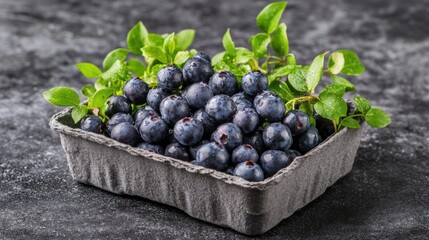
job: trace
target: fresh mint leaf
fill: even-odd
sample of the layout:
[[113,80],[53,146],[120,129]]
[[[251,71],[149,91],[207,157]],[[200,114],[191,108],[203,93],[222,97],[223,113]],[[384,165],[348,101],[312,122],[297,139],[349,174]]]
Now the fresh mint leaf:
[[289,44],[286,30],[287,30],[286,24],[282,23],[273,31],[271,38],[271,46],[274,52],[281,56],[287,56],[289,52]]
[[172,33],[166,37],[163,44],[163,50],[166,54],[171,56],[172,55],[174,54],[176,46],[175,39],[175,33]]
[[81,121],[81,119],[87,115],[88,111],[88,107],[85,105],[81,104],[72,108],[71,116],[73,120],[76,124]]
[[143,55],[146,58],[153,58],[163,63],[167,63],[168,62],[167,57],[165,53],[161,48],[154,46],[147,46],[142,49]]
[[357,109],[363,114],[365,114],[372,108],[370,102],[366,99],[358,95],[354,97],[354,103]]
[[235,45],[233,41],[232,40],[230,33],[230,30],[229,27],[223,37],[222,42],[223,45],[226,51],[226,53],[232,56],[235,56],[236,54]]
[[355,129],[360,127],[360,126],[359,122],[356,119],[349,117],[345,118],[343,118],[345,119],[341,121],[341,125],[349,128],[353,128]]
[[297,65],[297,67],[296,65],[288,76],[288,81],[290,84],[296,91],[301,92],[307,92],[308,90],[306,77],[308,72],[308,66],[301,66]]
[[77,106],[80,104],[80,100],[78,95],[73,89],[66,87],[55,87],[43,93],[45,100],[57,106]]
[[141,48],[145,47],[145,43],[148,33],[147,29],[145,27],[142,22],[139,22],[128,32],[127,37],[127,45],[129,50],[134,54],[138,56],[142,56]]
[[326,94],[322,97],[320,97],[320,102],[319,100],[316,104],[315,102],[314,108],[319,115],[330,120],[333,120],[338,123],[340,117],[342,117],[346,116],[347,112],[347,105],[343,98],[337,95],[333,94]]
[[87,84],[88,85],[84,85],[81,89],[81,91],[82,95],[89,99],[91,98],[96,91],[96,89],[93,85]]
[[149,33],[147,36],[147,44],[145,44],[145,46],[149,46],[162,47],[164,42],[164,38],[161,35],[153,33]]
[[332,74],[330,74],[330,76],[334,84],[341,85],[345,87],[345,91],[348,92],[356,91],[355,90],[355,86],[350,82],[346,79],[340,76]]
[[294,98],[294,96],[292,92],[289,88],[287,84],[284,82],[283,82],[276,80],[277,81],[273,81],[269,86],[268,90],[272,91],[278,94],[281,99],[285,102],[287,102],[292,99]]
[[176,34],[175,38],[176,46],[176,50],[179,51],[184,51],[188,49],[190,47],[194,40],[195,36],[195,30],[191,29],[185,29]]
[[218,64],[222,61],[224,57],[226,52],[224,51],[222,52],[220,52],[213,56],[211,60],[211,63],[213,66]]
[[293,71],[294,71],[295,66],[289,65],[274,69],[268,76],[269,83],[279,78],[289,74]]
[[189,58],[191,58],[195,56],[198,52],[196,49],[192,49],[190,50],[189,51]]
[[128,54],[129,53],[127,49],[122,48],[118,48],[108,53],[103,62],[103,67],[106,71],[107,70],[112,66],[114,62],[118,60],[121,61],[125,60]]
[[328,71],[333,74],[339,74],[344,67],[345,61],[343,53],[339,52],[333,52],[329,57],[329,66]]
[[314,127],[316,127],[316,121],[313,114],[313,108],[311,104],[307,101],[300,104],[299,109],[300,110],[304,112],[308,115],[310,122],[310,124]]
[[91,63],[85,62],[80,63],[76,64],[76,66],[80,71],[86,78],[95,78],[99,77],[102,73],[102,71],[95,65]]
[[373,127],[378,128],[383,128],[390,124],[391,122],[391,120],[387,113],[380,109],[376,108],[371,108],[365,115],[365,119],[368,124]]
[[316,87],[320,81],[322,77],[323,71],[324,62],[324,58],[326,54],[326,52],[317,56],[313,61],[309,67],[306,77],[306,79],[307,87],[310,93],[314,93]]
[[345,91],[345,87],[342,85],[333,84],[324,88],[319,95],[320,98],[324,98],[327,95],[332,94],[342,98],[344,95]]
[[174,59],[174,64],[178,66],[179,66],[186,62],[189,57],[189,51],[179,51],[176,55]]
[[127,65],[123,62],[119,60],[116,60],[110,68],[105,72],[101,75],[101,79],[102,78],[106,81],[111,82],[124,81],[129,80],[130,76],[131,77],[128,71]]
[[104,107],[105,103],[115,92],[115,90],[110,88],[102,88],[104,89],[97,90],[97,92],[93,95],[92,99],[93,100],[89,102],[89,106],[92,107],[96,108],[100,108]]
[[139,60],[137,59],[131,59],[127,61],[127,68],[134,74],[139,77],[145,76],[144,75],[146,70],[146,66]]
[[252,47],[253,52],[256,57],[256,58],[260,58],[264,57],[267,53],[267,48],[270,42],[270,37],[268,34],[264,33],[259,33],[257,34],[252,36],[249,40],[249,42]]
[[286,7],[287,3],[288,2],[273,2],[268,5],[258,14],[257,19],[257,25],[261,31],[270,34],[274,31],[277,26]]
[[[341,68],[341,73],[348,75],[356,76],[362,74],[365,70],[365,68],[358,56],[354,51],[348,50],[337,50],[336,53],[340,53],[343,55],[344,61],[344,65],[342,69]],[[335,63],[332,58],[331,60],[330,58],[328,65],[330,69]]]
[[235,61],[236,64],[244,64],[248,62],[252,59],[254,58],[254,56],[253,52],[252,52],[246,48],[240,47],[238,47],[234,50],[236,50],[236,54]]

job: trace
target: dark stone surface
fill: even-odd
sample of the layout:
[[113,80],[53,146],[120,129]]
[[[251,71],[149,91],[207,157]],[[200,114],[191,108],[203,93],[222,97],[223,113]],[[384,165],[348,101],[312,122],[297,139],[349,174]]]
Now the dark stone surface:
[[[58,136],[48,128],[48,119],[61,108],[54,107],[44,101],[41,92],[54,86],[63,85],[77,88],[87,82],[72,65],[81,61],[100,63],[107,52],[114,47],[123,46],[127,30],[139,20],[143,21],[150,31],[161,33],[176,31],[185,28],[195,28],[198,36],[193,46],[211,54],[221,50],[220,40],[227,27],[232,27],[232,35],[238,45],[246,45],[246,37],[256,32],[255,17],[266,1],[206,1],[202,0],[182,1],[115,1],[109,4],[105,1],[53,0],[35,1],[0,0],[0,7],[0,161],[0,239],[46,239],[50,238],[99,239],[246,239],[242,234],[193,219],[177,209],[143,199],[118,196],[74,182],[68,171],[65,155],[61,147]],[[429,232],[429,107],[429,1],[409,0],[322,1],[291,1],[285,16],[292,48],[301,63],[308,63],[317,54],[326,50],[345,48],[356,49],[367,67],[366,73],[354,81],[358,88],[358,92],[389,112],[393,120],[391,126],[382,130],[369,129],[364,136],[352,172],[327,190],[325,194],[264,235],[263,239],[427,239]]]

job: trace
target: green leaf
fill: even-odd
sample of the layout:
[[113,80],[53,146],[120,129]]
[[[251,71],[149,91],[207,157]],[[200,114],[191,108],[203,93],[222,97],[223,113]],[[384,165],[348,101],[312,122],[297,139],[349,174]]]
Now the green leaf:
[[310,92],[310,93],[314,93],[316,87],[320,81],[322,77],[323,71],[324,62],[324,58],[327,53],[328,52],[326,52],[317,56],[313,61],[309,67],[306,77],[306,79],[307,87]]
[[102,71],[95,65],[91,63],[85,62],[80,63],[76,64],[76,66],[80,71],[86,78],[95,78],[99,77],[102,73]]
[[274,69],[268,76],[269,82],[271,82],[279,78],[289,74],[293,71],[294,71],[295,66],[289,65]]
[[292,99],[294,98],[294,96],[292,92],[289,88],[287,84],[283,82],[276,80],[277,81],[273,81],[269,86],[268,90],[272,91],[278,94],[281,99],[285,102],[287,102]]
[[306,113],[307,113],[308,116],[310,121],[310,123],[314,128],[316,125],[316,121],[313,114],[313,108],[311,104],[307,101],[300,104],[299,109],[300,110]]
[[115,92],[115,90],[110,88],[104,88],[99,90],[93,95],[92,99],[93,100],[89,102],[89,106],[92,107],[96,108],[100,108],[104,107],[105,103]]
[[[365,71],[365,67],[364,66],[361,62],[358,56],[354,51],[348,50],[339,50],[332,53],[339,53],[343,55],[344,61],[344,65],[342,69],[341,68],[341,73],[348,75],[356,76],[361,74]],[[330,58],[328,64],[329,68],[333,67],[336,63],[335,63],[334,59]]]
[[127,63],[127,68],[134,74],[139,77],[143,77],[146,70],[146,67],[140,60],[136,59],[129,59]]
[[341,121],[341,125],[349,128],[359,128],[360,126],[359,122],[355,119],[350,117],[349,117],[345,118],[345,119]]
[[254,56],[253,52],[252,52],[246,48],[240,47],[238,47],[234,50],[236,50],[236,54],[235,61],[236,64],[243,64],[249,62],[252,58],[253,60]]
[[123,48],[118,48],[108,53],[103,62],[103,67],[106,71],[107,70],[112,66],[114,62],[118,60],[121,61],[125,60],[128,54],[128,50]]
[[187,50],[191,45],[194,40],[195,36],[195,30],[191,29],[185,29],[176,34],[175,38],[176,44],[176,50],[181,51]]
[[216,55],[212,57],[211,62],[211,63],[213,66],[216,65],[222,61],[224,57],[226,52],[224,51],[222,52],[220,52],[216,54]]
[[333,52],[329,57],[329,66],[328,71],[333,74],[339,74],[344,67],[345,62],[343,53],[337,52]]
[[66,87],[55,87],[43,93],[43,95],[46,101],[50,102],[52,104],[59,106],[77,106],[80,104],[80,100],[78,95],[73,89]]
[[125,63],[119,60],[116,60],[110,68],[105,72],[101,75],[101,79],[102,78],[105,80],[110,82],[121,81],[129,80],[130,77],[127,66]]
[[274,52],[281,56],[287,56],[289,52],[289,44],[286,30],[287,28],[285,24],[281,23],[274,31],[272,34],[271,39],[271,46]]
[[354,103],[356,107],[361,113],[365,114],[372,108],[370,102],[366,99],[358,95],[354,97]]
[[175,38],[175,33],[171,33],[171,34],[167,36],[168,37],[164,40],[163,47],[163,51],[168,54],[171,55],[173,55],[176,47]]
[[345,87],[341,85],[333,84],[324,88],[319,95],[320,98],[324,98],[327,95],[332,94],[342,98],[344,95],[345,91]]
[[322,97],[320,97],[320,101],[316,103],[315,102],[314,108],[318,114],[325,118],[338,122],[340,117],[342,117],[346,116],[347,112],[347,105],[343,98],[338,96],[334,94],[326,94]]
[[127,37],[127,45],[129,50],[134,54],[140,56],[142,55],[141,48],[145,47],[145,43],[148,33],[147,29],[145,27],[142,22],[139,22],[128,32]]
[[306,92],[308,91],[306,78],[308,71],[308,66],[299,66],[299,65],[295,67],[294,68],[288,76],[288,81],[290,84],[296,91],[301,92]]
[[297,65],[296,58],[294,54],[290,53],[289,52],[287,59],[287,64],[290,65],[295,65],[293,66]]
[[96,89],[93,85],[87,84],[88,85],[84,85],[81,89],[81,91],[82,95],[86,97],[87,98],[91,98],[96,91]]
[[174,64],[178,66],[186,62],[189,57],[189,51],[179,51],[176,55],[174,59]]
[[164,38],[161,35],[153,33],[149,33],[147,36],[147,44],[145,44],[145,46],[149,46],[162,47],[164,42]]
[[74,123],[76,123],[80,122],[81,119],[87,115],[88,111],[88,107],[85,105],[81,104],[77,106],[76,106],[72,109],[71,116],[74,121]]
[[257,25],[261,31],[265,32],[269,34],[273,32],[277,26],[286,7],[287,3],[288,2],[273,2],[266,6],[258,15],[256,21],[257,19]]
[[373,127],[378,128],[383,128],[390,124],[391,122],[391,120],[387,113],[380,109],[376,108],[371,108],[365,115],[365,119],[368,124]]
[[268,34],[264,33],[259,33],[257,34],[252,36],[249,40],[249,42],[252,47],[253,52],[254,54],[257,58],[261,58],[265,56],[267,53],[267,48],[270,42],[270,37]]
[[223,37],[222,42],[223,45],[226,51],[229,55],[234,56],[236,55],[235,45],[233,41],[232,40],[230,33],[230,30],[229,27]]
[[147,46],[142,49],[143,54],[145,58],[147,57],[156,59],[163,63],[167,63],[168,62],[166,54],[165,54],[161,48],[153,46]]
[[356,91],[355,90],[355,86],[350,82],[346,79],[337,75],[331,74],[330,75],[330,76],[334,84],[341,85],[345,87],[345,91],[348,92]]

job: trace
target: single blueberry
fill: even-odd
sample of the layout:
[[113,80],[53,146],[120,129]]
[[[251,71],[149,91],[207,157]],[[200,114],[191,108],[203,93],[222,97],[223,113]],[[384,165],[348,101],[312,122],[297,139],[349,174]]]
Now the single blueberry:
[[203,126],[201,122],[191,117],[185,117],[177,122],[174,127],[174,135],[176,140],[181,144],[185,146],[191,146],[196,144],[201,141],[202,137],[203,139],[204,130]]
[[229,96],[225,95],[217,95],[211,98],[210,98],[205,107],[205,112],[213,119],[219,124],[227,122],[231,120],[233,116],[236,112],[236,106],[235,104]]
[[210,142],[207,140],[202,140],[201,142],[196,145],[189,147],[189,152],[192,159],[196,159],[196,154],[200,147],[205,144]]
[[253,99],[247,95],[243,93],[236,93],[238,94],[234,94],[231,98],[233,100],[237,107],[237,111],[244,110],[242,109],[248,108],[252,108],[253,106]]
[[168,135],[169,130],[168,126],[164,121],[162,118],[157,115],[149,115],[144,119],[139,128],[141,137],[145,142],[152,143],[159,143],[163,141]]
[[197,152],[195,164],[201,166],[221,171],[225,170],[228,166],[229,160],[229,155],[227,151],[224,147],[223,145],[213,142],[201,146]]
[[219,126],[212,135],[213,141],[214,141],[220,144],[224,145],[224,146],[228,152],[232,152],[234,149],[242,144],[243,138],[242,132],[238,126],[232,123],[226,123]]
[[324,118],[319,115],[316,112],[315,114],[316,126],[318,130],[320,135],[321,135],[322,139],[326,139],[335,133],[335,129],[332,121]]
[[133,146],[136,146],[140,141],[141,143],[141,138],[137,130],[134,125],[128,122],[122,122],[113,127],[111,131],[110,137],[115,140],[119,142]]
[[178,143],[174,143],[167,145],[167,146],[165,150],[165,156],[171,157],[177,159],[185,161],[190,161],[191,159],[189,155],[188,151],[186,147],[182,146]]
[[209,116],[208,115],[203,109],[199,109],[201,110],[196,111],[193,116],[194,118],[202,123],[204,130],[204,137],[210,137],[211,135],[216,129],[218,125],[217,125],[216,121]]
[[288,154],[291,160],[294,160],[296,157],[301,156],[301,153],[296,150],[290,149],[288,149],[284,151],[287,155]]
[[146,99],[149,91],[149,87],[148,86],[144,81],[137,77],[130,80],[124,85],[123,89],[123,93],[124,95],[130,102],[134,104],[139,105],[146,103]]
[[124,122],[128,122],[132,124],[133,124],[134,120],[130,114],[124,113],[117,113],[114,115],[107,121],[106,126],[107,130],[107,134],[110,135],[111,131],[112,131],[113,127],[120,123]]
[[293,142],[293,139],[290,131],[288,127],[280,123],[272,123],[264,129],[262,136],[262,138],[266,147],[273,150],[282,150],[289,149]]
[[114,114],[119,113],[131,113],[131,105],[128,99],[122,96],[118,96],[114,95],[115,96],[112,96],[106,101],[107,107],[105,111],[105,115],[109,117],[109,118],[113,116]]
[[89,132],[97,133],[101,133],[101,128],[103,127],[103,123],[101,119],[97,116],[93,115],[92,115],[85,117],[81,122],[81,130]]
[[147,104],[153,109],[157,111],[159,111],[159,107],[161,102],[164,98],[168,97],[169,94],[163,90],[161,90],[163,89],[158,87],[150,90],[149,91],[147,97]]
[[252,71],[254,72],[250,72],[243,76],[242,81],[242,88],[245,93],[251,96],[255,96],[268,88],[268,79],[265,74],[264,74],[259,71]]
[[162,117],[165,122],[171,126],[174,126],[176,122],[185,117],[186,117],[190,115],[190,108],[186,100],[181,97],[177,95],[170,95],[170,96],[162,100],[161,104],[160,105],[160,112]]
[[319,134],[317,129],[311,126],[310,126],[308,130],[304,133],[298,136],[297,143],[298,141],[298,150],[302,153],[304,154],[308,152],[317,146],[322,140],[321,136]]
[[211,89],[215,95],[224,94],[230,96],[235,95],[238,91],[238,82],[234,74],[228,71],[219,71],[221,72],[217,72],[210,78],[209,83],[209,85]]
[[252,161],[247,161],[239,164],[235,167],[234,171],[234,175],[242,178],[248,181],[256,182],[263,181],[264,179],[264,173],[260,166]]
[[251,108],[246,108],[243,110],[239,111],[234,115],[233,119],[233,123],[237,125],[241,129],[243,133],[248,134],[254,132],[259,127],[260,121],[259,115],[257,113],[255,109]]
[[256,110],[260,116],[262,118],[267,121],[271,123],[274,122],[279,122],[283,119],[286,108],[285,109],[285,104],[280,98],[278,95],[272,92],[268,91],[265,91],[261,94],[256,96],[254,101],[254,105]]
[[270,177],[277,173],[280,169],[284,168],[290,165],[292,161],[288,154],[282,151],[276,150],[268,150],[263,153],[260,158],[260,162],[259,163],[266,177]]
[[198,58],[203,59],[210,63],[211,61],[211,60],[210,56],[202,52],[200,52],[198,53],[193,56],[194,58]]
[[182,95],[186,100],[191,108],[195,109],[199,109],[204,108],[207,102],[210,98],[214,96],[214,95],[212,91],[207,84],[206,84],[202,82],[198,82],[200,83],[195,83],[187,87],[185,91],[182,92]]
[[236,165],[240,163],[245,162],[250,160],[256,163],[257,163],[259,159],[259,155],[258,153],[251,145],[247,144],[244,144],[240,146],[233,150],[231,158],[232,162],[232,164]]
[[164,155],[165,150],[164,149],[162,146],[148,143],[141,143],[137,145],[137,148],[145,150],[151,152],[159,154]]
[[261,132],[258,131],[254,133],[249,135],[244,135],[243,138],[243,144],[248,144],[252,146],[259,154],[262,154],[266,149],[263,141]]
[[153,110],[148,110],[143,107],[142,107],[134,113],[134,126],[135,124],[136,128],[139,128],[141,124],[146,117],[150,115],[160,115],[157,112],[152,109]]
[[184,82],[184,80],[182,72],[180,69],[173,65],[170,65],[163,68],[158,72],[157,77],[158,86],[167,92],[171,92],[178,89]]
[[212,67],[210,62],[198,57],[193,57],[195,58],[188,59],[185,64],[183,68],[183,75],[187,83],[190,84],[194,83],[201,82],[207,83],[209,79],[213,74],[214,72],[213,67]]
[[301,134],[305,132],[310,127],[310,123],[309,116],[304,112],[300,110],[292,110],[288,112],[283,120],[283,124],[287,126],[290,130],[293,136],[296,136]]

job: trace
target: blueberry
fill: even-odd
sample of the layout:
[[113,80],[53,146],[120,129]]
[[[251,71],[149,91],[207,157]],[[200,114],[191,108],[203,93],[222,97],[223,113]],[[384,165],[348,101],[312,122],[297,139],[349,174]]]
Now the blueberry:
[[215,95],[224,94],[230,96],[231,96],[238,92],[238,83],[236,78],[234,74],[228,71],[221,71],[216,73],[211,77],[209,81],[209,85]]
[[98,117],[94,115],[90,115],[82,120],[81,123],[81,130],[83,130],[89,132],[97,133],[101,133],[101,128],[103,127],[103,123],[101,119]]
[[235,167],[234,171],[234,175],[242,178],[248,181],[256,182],[263,181],[264,179],[264,174],[260,166],[252,161],[247,161],[239,164]]
[[163,147],[159,145],[156,145],[148,143],[141,143],[137,145],[137,148],[145,150],[151,152],[163,155],[165,151]]
[[332,121],[324,118],[317,114],[315,114],[316,126],[318,130],[320,135],[321,135],[322,139],[326,139],[335,133],[335,129]]
[[199,121],[191,117],[185,117],[177,122],[174,127],[174,135],[177,141],[181,144],[185,146],[191,146],[196,144],[201,141],[202,138],[204,133],[204,129],[202,123]]
[[226,173],[230,175],[234,175],[234,172],[235,166],[231,166],[229,167],[225,170],[225,174]]
[[262,134],[258,131],[250,135],[244,135],[243,138],[243,144],[248,144],[252,146],[259,154],[261,154],[266,150],[265,147],[264,143],[262,139]]
[[197,152],[195,164],[197,165],[221,171],[225,170],[228,166],[229,160],[229,155],[226,149],[220,144],[213,142],[201,146]]
[[232,152],[234,149],[242,144],[243,138],[242,132],[238,126],[232,123],[227,123],[220,125],[212,135],[213,141],[214,141],[220,144],[224,145],[224,146],[228,152]]
[[201,82],[207,83],[210,77],[213,75],[214,71],[212,67],[210,62],[198,57],[193,57],[195,58],[188,59],[185,64],[183,68],[183,75],[187,83],[190,84],[194,83]]
[[282,150],[289,149],[292,144],[293,140],[291,133],[288,127],[280,123],[273,123],[266,127],[263,132],[262,137],[262,138],[266,147],[273,150]]
[[282,151],[276,150],[268,150],[263,153],[260,158],[260,165],[266,177],[270,177],[277,173],[280,169],[284,168],[290,165],[292,161],[288,154]]
[[134,117],[134,122],[136,127],[139,128],[141,124],[146,117],[150,115],[160,115],[157,112],[152,109],[150,110],[148,110],[142,107],[143,108],[141,108],[135,112]]
[[208,115],[203,109],[201,109],[194,113],[193,117],[202,123],[204,130],[204,137],[210,137],[211,135],[216,129],[218,125],[217,125],[216,121],[209,116]]
[[260,116],[262,118],[269,122],[278,122],[282,121],[286,108],[285,109],[285,104],[280,98],[278,95],[272,92],[268,91],[264,91],[264,92],[257,96],[254,101],[254,105],[256,110]]
[[210,63],[211,61],[211,60],[210,56],[202,52],[200,52],[193,56],[194,58],[198,58],[203,59]]
[[202,140],[201,142],[196,145],[189,147],[189,152],[192,159],[196,159],[196,154],[200,147],[205,144],[209,143],[209,141],[207,140]]
[[186,88],[186,91],[182,92],[182,95],[186,100],[191,108],[195,109],[199,109],[204,108],[207,102],[210,98],[214,96],[213,92],[212,91],[207,84],[201,82],[199,83],[195,83]]
[[186,147],[182,146],[178,143],[172,143],[167,146],[165,150],[165,156],[171,157],[177,159],[185,161],[190,161],[191,159],[187,150]]
[[288,149],[284,151],[285,153],[289,155],[290,159],[292,160],[299,156],[301,156],[301,153],[296,150],[290,149]]
[[122,122],[113,127],[111,131],[110,137],[115,140],[119,142],[133,146],[136,146],[141,140],[140,136],[137,130],[134,126],[134,125],[128,122]]
[[105,115],[109,117],[109,118],[113,116],[114,114],[119,113],[131,113],[131,105],[128,99],[122,96],[112,96],[106,101],[107,107],[105,111]]
[[164,90],[164,91],[169,92],[176,90],[184,83],[184,80],[182,72],[180,69],[173,65],[170,65],[163,68],[158,72],[157,77],[158,86]]
[[149,91],[147,97],[147,102],[148,106],[157,111],[159,111],[159,107],[161,102],[164,98],[168,97],[168,93],[158,87],[159,88],[154,88],[150,90]]
[[236,106],[235,104],[229,96],[225,95],[217,95],[213,97],[207,102],[207,103],[205,107],[205,112],[213,119],[219,124],[227,122],[232,119],[232,118],[236,111]]
[[113,127],[120,123],[124,122],[128,122],[132,124],[133,124],[134,120],[130,114],[122,113],[118,113],[114,115],[107,121],[106,126],[108,135],[110,135],[111,131],[112,131]]
[[145,142],[152,143],[159,143],[163,141],[168,135],[168,133],[169,129],[167,124],[157,115],[148,115],[143,121],[139,128],[141,137]]
[[259,116],[254,108],[246,108],[243,110],[239,111],[234,115],[233,119],[233,123],[237,125],[241,129],[243,133],[248,134],[253,132],[258,128],[260,121]]
[[131,102],[137,105],[140,105],[146,103],[146,99],[149,91],[149,88],[147,84],[139,78],[137,77],[130,80],[124,85],[123,89],[123,93],[126,98]]
[[265,74],[264,74],[259,71],[252,71],[254,72],[250,72],[243,76],[242,81],[242,88],[245,93],[251,96],[255,96],[268,88],[268,79]]
[[289,127],[290,130],[293,136],[296,136],[301,134],[305,132],[310,127],[310,123],[309,116],[304,112],[300,110],[292,110],[288,112],[283,120],[283,124]]
[[231,97],[234,102],[235,103],[237,107],[237,111],[244,110],[242,109],[248,108],[252,108],[253,106],[253,102],[252,104],[253,99],[252,98],[248,96],[243,93],[239,93],[235,94]]
[[308,130],[304,133],[298,136],[297,142],[298,148],[299,151],[304,154],[306,153],[318,145],[322,140],[321,136],[319,134],[317,129],[311,126],[310,126]]
[[236,165],[243,162],[251,160],[252,161],[256,163],[257,163],[259,159],[259,155],[258,153],[251,145],[247,144],[244,144],[240,146],[233,150],[231,158],[232,162],[232,164]]
[[177,95],[172,95],[168,97],[164,99],[163,99],[160,105],[160,112],[162,117],[165,122],[171,126],[174,126],[175,123],[181,119],[190,115],[190,109],[188,104],[185,99]]

